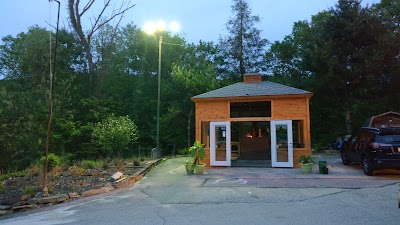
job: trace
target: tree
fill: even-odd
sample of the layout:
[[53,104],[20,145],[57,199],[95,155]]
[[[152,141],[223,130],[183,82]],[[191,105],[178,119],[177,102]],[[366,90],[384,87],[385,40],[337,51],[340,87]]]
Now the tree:
[[123,151],[127,149],[130,143],[135,143],[138,138],[138,132],[136,124],[127,116],[115,117],[113,114],[95,125],[92,135],[93,141],[95,143],[102,147],[104,156],[109,156],[112,154],[117,154],[119,157]]
[[[1,149],[8,153],[5,159],[9,167],[15,169],[21,169],[28,165],[42,154],[45,146],[46,116],[48,112],[48,94],[49,80],[48,76],[50,52],[49,51],[49,32],[42,28],[36,26],[31,28],[25,33],[21,33],[14,37],[8,36],[3,38],[3,43],[0,47],[0,70],[4,78],[1,82],[0,97],[1,95],[0,105],[1,111],[0,124],[2,124],[0,135],[1,145]],[[79,48],[75,47],[76,41],[72,35],[63,29],[60,33],[60,40],[61,46],[58,50],[63,53],[63,57],[57,57],[58,73],[57,79],[58,85],[55,94],[55,104],[58,106],[54,112],[57,117],[64,118],[67,110],[72,104],[70,93],[74,77],[70,75],[79,59]],[[52,133],[56,141],[63,144],[59,145],[51,151],[61,151],[65,148],[62,135],[57,128],[58,124],[54,127],[58,130]],[[1,164],[0,169],[5,169]]]
[[[191,139],[194,134],[193,130],[194,126],[194,104],[191,99],[193,96],[216,89],[220,87],[220,82],[216,79],[217,73],[216,66],[214,60],[216,51],[216,47],[210,42],[204,42],[200,41],[197,45],[192,44],[187,46],[184,60],[173,64],[172,69],[172,79],[167,91],[168,99],[168,110],[163,119],[163,124],[167,127],[175,126],[177,128],[172,131],[165,132],[164,137],[168,140],[172,140],[174,144],[177,143],[179,147],[184,147],[184,141],[181,137],[183,133],[187,132],[187,139],[186,146],[189,147],[192,143]],[[176,126],[176,124],[183,124],[180,126]],[[187,123],[187,127],[183,125]]]
[[326,143],[335,137],[347,133],[351,134],[353,129],[360,127],[368,117],[387,111],[397,111],[399,91],[394,87],[400,85],[398,77],[399,66],[398,57],[400,50],[398,18],[400,11],[398,1],[388,0],[370,7],[361,7],[360,1],[352,0],[340,0],[335,7],[312,16],[312,22],[302,21],[296,22],[293,27],[292,34],[286,36],[282,42],[275,42],[266,54],[267,64],[273,74],[272,80],[308,90],[314,93],[310,103],[312,136],[315,143]]
[[226,38],[220,37],[219,44],[219,51],[221,76],[232,80],[233,81],[243,80],[243,74],[250,72],[265,72],[265,67],[263,61],[263,57],[265,53],[265,48],[268,41],[260,37],[261,30],[257,29],[254,25],[260,21],[260,16],[252,16],[249,5],[246,0],[233,0],[232,11],[234,15],[228,21],[226,25],[229,34]]
[[94,4],[95,0],[89,0],[85,5],[81,11],[80,8],[81,0],[68,0],[68,8],[71,25],[78,36],[81,43],[85,51],[88,64],[90,85],[93,85],[93,79],[95,75],[95,60],[93,56],[92,39],[94,34],[101,28],[117,17],[119,17],[119,20],[115,29],[111,34],[112,37],[111,40],[114,39],[118,25],[122,18],[124,13],[136,5],[130,5],[130,3],[122,2],[119,8],[113,9],[109,17],[105,17],[104,14],[110,6],[112,0],[105,0],[102,8],[97,17],[94,17],[94,21],[90,21],[92,22],[91,26],[88,31],[83,31],[83,17]]

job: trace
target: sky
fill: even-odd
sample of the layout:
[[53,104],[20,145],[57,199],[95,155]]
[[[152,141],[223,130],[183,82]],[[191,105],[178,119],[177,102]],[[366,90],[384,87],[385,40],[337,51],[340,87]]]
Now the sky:
[[[168,23],[174,21],[178,22],[180,25],[179,35],[189,42],[197,44],[200,40],[218,42],[219,36],[227,36],[226,23],[232,15],[231,6],[233,0],[130,0],[135,6],[127,12],[121,22],[122,27],[130,22],[142,28],[147,21],[154,21],[163,20]],[[323,10],[328,9],[336,4],[338,0],[248,0],[252,14],[260,16],[261,20],[256,26],[258,29],[262,30],[261,37],[266,38],[271,42],[283,40],[284,36],[291,33],[293,23],[302,20],[306,20],[310,21],[312,16]],[[0,39],[7,35],[15,36],[21,32],[26,32],[30,26],[36,25],[50,29],[49,23],[55,27],[57,15],[57,3],[46,0],[0,0]],[[84,30],[88,30],[90,25],[89,17],[93,17],[100,10],[104,0],[97,0],[93,8],[88,13],[88,17],[84,17]],[[60,0],[61,4],[60,27],[69,27],[67,11],[67,0]],[[363,0],[363,5],[376,3],[380,0]],[[123,0],[112,0],[115,4],[119,5]],[[88,0],[81,0],[83,6]]]

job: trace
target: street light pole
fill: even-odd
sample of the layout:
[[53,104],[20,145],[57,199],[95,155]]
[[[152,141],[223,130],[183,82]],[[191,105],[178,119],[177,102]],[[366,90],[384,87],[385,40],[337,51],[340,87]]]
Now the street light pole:
[[[157,107],[157,121],[156,146],[157,147],[152,149],[152,157],[156,158],[161,157],[162,153],[160,147],[160,142],[159,138],[160,134],[160,105],[161,83],[161,72],[162,50],[162,44],[170,44],[175,45],[171,43],[167,43],[163,42],[163,38],[161,34],[163,33],[161,33],[159,39],[159,46],[158,67],[158,86]],[[166,30],[166,26],[165,22],[160,20],[161,21],[155,22],[147,22],[144,26],[144,31],[149,34],[153,34],[158,31],[159,32],[162,32]],[[178,31],[179,29],[179,24],[175,22],[171,22],[169,25],[170,30],[173,31]]]
[[157,108],[157,127],[156,146],[157,154],[161,153],[160,152],[159,139],[160,121],[160,92],[161,74],[161,66],[162,48],[162,36],[160,36],[159,41],[159,49],[158,68],[158,89]]

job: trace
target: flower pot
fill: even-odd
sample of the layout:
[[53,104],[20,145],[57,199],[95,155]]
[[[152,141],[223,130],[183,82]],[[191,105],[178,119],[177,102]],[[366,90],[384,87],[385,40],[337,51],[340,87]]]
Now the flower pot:
[[302,168],[303,173],[307,174],[312,173],[313,163],[307,163],[305,164],[300,164],[301,166],[301,170]]
[[187,174],[193,174],[194,172],[194,167],[193,163],[187,163],[186,162],[185,167]]
[[328,174],[327,161],[319,161],[319,173],[322,174]]
[[194,172],[197,174],[203,174],[204,172],[204,171],[206,164],[202,163],[200,164],[196,164],[194,167]]

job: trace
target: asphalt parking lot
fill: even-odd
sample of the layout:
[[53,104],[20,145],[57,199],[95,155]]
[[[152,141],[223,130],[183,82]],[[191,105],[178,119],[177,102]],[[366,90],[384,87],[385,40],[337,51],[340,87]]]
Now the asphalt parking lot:
[[43,208],[37,211],[18,215],[4,220],[0,219],[0,223],[13,225],[28,224],[38,225],[69,224],[136,224],[145,225],[149,224],[178,225],[191,224],[195,225],[206,224],[315,224],[397,224],[400,219],[398,204],[398,195],[400,180],[400,173],[396,171],[381,171],[372,177],[364,175],[360,165],[342,166],[339,154],[314,154],[316,162],[323,160],[328,162],[329,174],[318,174],[318,164],[314,165],[313,174],[303,174],[299,168],[266,168],[244,167],[222,168],[207,168],[204,175],[187,175],[184,166],[184,157],[178,157],[167,159],[148,172],[145,177],[133,186],[122,190],[62,204],[55,207]]

